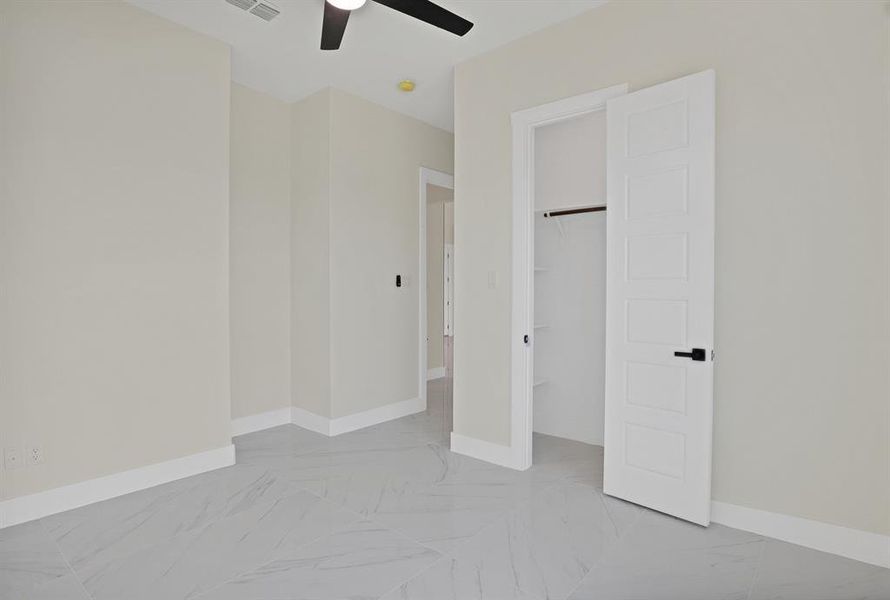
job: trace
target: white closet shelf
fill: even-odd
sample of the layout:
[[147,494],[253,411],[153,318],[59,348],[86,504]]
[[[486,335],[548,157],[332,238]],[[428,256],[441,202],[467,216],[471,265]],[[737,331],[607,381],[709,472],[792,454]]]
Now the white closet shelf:
[[537,266],[534,268],[535,272],[545,272],[550,270],[549,268],[543,267],[539,267]]
[[548,379],[542,378],[536,378],[534,381],[533,386],[536,387],[548,383]]
[[535,329],[549,328],[549,324],[543,323],[536,323],[534,326]]

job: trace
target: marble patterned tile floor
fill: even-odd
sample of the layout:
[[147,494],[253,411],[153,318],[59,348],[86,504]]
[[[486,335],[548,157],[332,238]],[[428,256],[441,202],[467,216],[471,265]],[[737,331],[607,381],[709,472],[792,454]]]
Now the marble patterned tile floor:
[[535,466],[523,474],[450,453],[447,442],[451,427],[450,380],[430,381],[428,412],[330,439],[289,425],[236,438],[237,465],[0,531],[0,599],[5,600],[447,600],[890,600],[890,571],[718,525],[705,529],[602,495],[602,449],[546,436],[535,437]]

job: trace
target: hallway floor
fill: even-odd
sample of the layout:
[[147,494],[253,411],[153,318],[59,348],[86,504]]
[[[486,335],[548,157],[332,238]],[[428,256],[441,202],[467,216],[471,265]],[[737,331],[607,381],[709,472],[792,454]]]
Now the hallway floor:
[[521,473],[453,454],[448,449],[447,434],[450,430],[450,382],[446,379],[429,382],[429,411],[331,439],[290,425],[236,438],[237,465],[0,531],[0,597],[4,600],[175,600],[194,598],[203,600],[482,599],[665,600],[890,600],[890,571],[717,525],[705,529],[605,496],[601,492],[602,448],[543,436],[535,437],[535,467]]

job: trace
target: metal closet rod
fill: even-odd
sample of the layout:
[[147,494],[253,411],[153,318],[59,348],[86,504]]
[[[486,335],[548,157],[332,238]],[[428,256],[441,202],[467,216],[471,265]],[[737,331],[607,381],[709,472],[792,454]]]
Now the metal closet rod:
[[543,217],[555,217],[583,213],[605,211],[607,207],[605,206],[598,206],[594,207],[590,207],[544,212]]

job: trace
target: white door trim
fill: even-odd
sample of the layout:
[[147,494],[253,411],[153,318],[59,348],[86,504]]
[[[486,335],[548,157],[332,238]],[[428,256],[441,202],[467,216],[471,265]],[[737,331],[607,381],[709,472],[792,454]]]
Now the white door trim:
[[427,395],[427,284],[427,230],[426,226],[427,218],[427,185],[429,184],[454,190],[454,179],[453,175],[425,167],[420,167],[419,172],[419,251],[418,280],[417,284],[419,303],[419,334],[418,351],[419,355],[418,370],[418,398],[422,399],[422,404],[426,407]]
[[[534,133],[537,127],[555,123],[600,110],[605,110],[607,100],[627,93],[628,84],[622,84],[512,113],[511,118],[513,133],[513,160],[512,295],[511,384],[511,468],[526,470],[532,464],[532,407],[533,365],[534,265]],[[532,342],[526,345],[522,339],[527,333]]]
[[454,244],[446,242],[444,245],[445,249],[445,258],[443,267],[443,316],[443,336],[453,336],[453,277],[454,255]]

